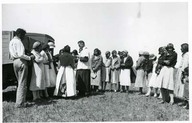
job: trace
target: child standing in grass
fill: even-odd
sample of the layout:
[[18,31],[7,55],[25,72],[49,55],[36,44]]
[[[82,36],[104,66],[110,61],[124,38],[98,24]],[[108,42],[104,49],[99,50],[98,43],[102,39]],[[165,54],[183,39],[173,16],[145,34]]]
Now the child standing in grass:
[[119,72],[120,68],[119,70],[120,66],[120,59],[117,55],[117,51],[115,50],[113,50],[112,53],[112,58],[111,73],[111,78],[112,86],[114,90],[114,92],[117,92],[117,85],[119,81]]

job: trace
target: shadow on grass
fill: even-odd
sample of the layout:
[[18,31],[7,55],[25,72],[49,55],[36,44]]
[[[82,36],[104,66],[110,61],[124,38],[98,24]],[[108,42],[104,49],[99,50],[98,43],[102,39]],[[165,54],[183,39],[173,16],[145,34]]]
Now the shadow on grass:
[[84,98],[88,98],[93,96],[104,95],[104,92],[92,92],[88,95],[79,95],[71,97],[61,97],[57,96],[59,97],[55,96],[54,95],[53,99],[58,100],[58,99],[71,100],[76,100]]
[[47,100],[43,100],[40,102],[36,102],[35,105],[40,106],[41,106],[44,105],[42,106],[54,104],[58,101],[52,100],[54,99],[51,99]]

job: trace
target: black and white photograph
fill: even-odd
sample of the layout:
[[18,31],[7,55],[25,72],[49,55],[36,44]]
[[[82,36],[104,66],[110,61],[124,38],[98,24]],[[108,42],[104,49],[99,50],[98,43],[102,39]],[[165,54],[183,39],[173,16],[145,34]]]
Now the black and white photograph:
[[143,1],[127,2],[110,1],[102,2],[97,1],[91,2],[63,2],[19,2],[15,3],[1,2],[2,18],[2,41],[1,45],[2,79],[2,103],[1,101],[2,119],[0,122],[110,122],[175,121],[183,121],[190,122],[190,103],[191,98],[189,84],[189,33],[189,7],[190,2],[141,2]]

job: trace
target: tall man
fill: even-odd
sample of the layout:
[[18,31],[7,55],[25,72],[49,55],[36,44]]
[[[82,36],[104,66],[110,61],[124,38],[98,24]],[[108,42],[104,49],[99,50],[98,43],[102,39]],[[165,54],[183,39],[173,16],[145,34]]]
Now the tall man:
[[79,50],[79,55],[77,56],[78,58],[77,70],[76,74],[77,90],[79,91],[79,95],[82,96],[87,95],[87,97],[90,93],[90,67],[89,62],[90,54],[87,48],[86,46],[85,48],[85,42],[81,40],[79,42],[78,40]]
[[27,61],[31,61],[29,60],[36,58],[33,55],[29,56],[25,55],[25,50],[24,46],[21,41],[24,39],[26,32],[25,30],[18,28],[16,31],[16,36],[10,41],[9,46],[9,50],[11,57],[13,60],[13,64],[14,72],[16,76],[18,83],[18,85],[16,95],[16,102],[15,106],[19,108],[21,107],[25,107],[27,106],[25,102],[26,100],[27,82],[28,68]]

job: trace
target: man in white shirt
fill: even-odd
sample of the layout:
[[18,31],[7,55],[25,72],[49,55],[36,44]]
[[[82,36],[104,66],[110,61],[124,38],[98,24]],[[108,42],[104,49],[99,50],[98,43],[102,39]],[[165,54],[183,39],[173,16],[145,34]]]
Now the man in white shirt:
[[25,30],[18,28],[16,31],[16,36],[10,41],[9,46],[9,50],[11,57],[13,61],[13,64],[14,72],[16,76],[18,83],[17,91],[16,96],[16,102],[15,106],[18,108],[25,107],[27,106],[25,102],[26,101],[27,83],[28,68],[27,61],[29,61],[35,58],[33,55],[29,56],[25,55],[25,49],[23,43],[22,45],[22,40],[24,39],[26,32]]
[[85,48],[85,44],[84,41],[80,40],[79,42],[78,40],[79,49],[80,47],[79,52],[78,60],[77,69],[76,76],[77,88],[79,92],[79,95],[82,96],[86,95],[87,97],[90,93],[90,68],[89,61],[90,55],[88,50],[86,46]]

